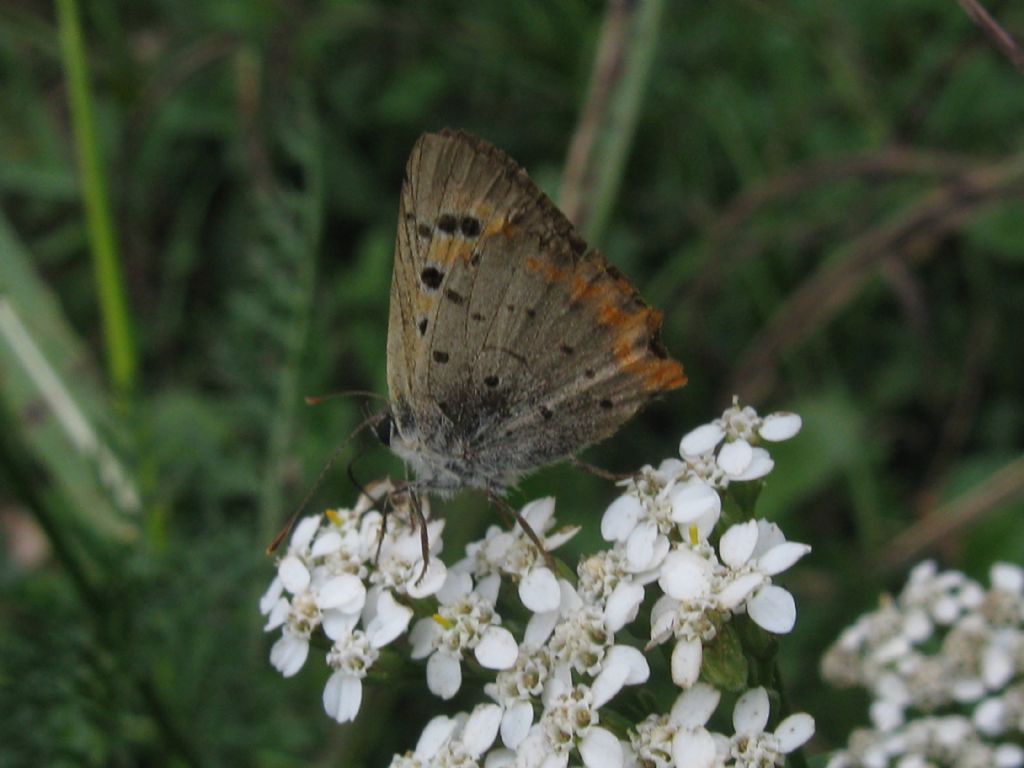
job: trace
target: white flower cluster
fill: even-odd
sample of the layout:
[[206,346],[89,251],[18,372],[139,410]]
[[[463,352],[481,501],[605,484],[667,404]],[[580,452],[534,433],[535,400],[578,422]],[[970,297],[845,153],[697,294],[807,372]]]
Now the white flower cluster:
[[[707,727],[721,694],[701,678],[704,644],[714,640],[734,617],[743,614],[769,633],[789,633],[796,619],[793,597],[771,581],[810,550],[806,545],[787,541],[778,526],[758,519],[721,526],[722,498],[732,483],[762,479],[774,465],[760,442],[790,438],[800,429],[799,416],[778,413],[765,418],[735,404],[719,419],[690,433],[682,439],[680,457],[640,471],[607,510],[600,527],[609,547],[580,561],[573,580],[568,569],[558,572],[519,525],[510,531],[492,525],[484,538],[467,546],[465,558],[446,568],[441,561],[442,521],[431,520],[424,504],[430,564],[424,570],[421,539],[409,501],[388,499],[395,510],[385,519],[365,496],[353,510],[336,510],[300,521],[261,605],[269,630],[283,631],[271,651],[271,663],[287,677],[301,669],[318,628],[332,643],[326,659],[333,672],[324,691],[324,709],[339,722],[352,721],[360,708],[362,681],[387,646],[405,634],[411,658],[426,661],[426,682],[431,693],[448,700],[461,690],[465,665],[490,680],[482,689],[489,701],[464,714],[433,718],[413,751],[394,758],[392,766],[462,766],[562,768],[572,762],[594,768],[666,766],[760,768],[778,766],[814,733],[810,715],[792,714],[769,730],[769,691],[758,687],[743,692],[733,710],[733,735],[718,734]],[[671,641],[671,678],[681,691],[669,714],[652,714],[636,722],[608,706],[625,687],[645,684],[651,673],[647,655]],[[529,502],[519,513],[550,553],[570,539],[578,529],[556,527],[554,498]],[[378,500],[394,490],[387,482],[370,492]]]
[[1015,768],[1024,765],[1024,573],[1018,565],[998,564],[992,567],[988,590],[958,571],[939,571],[934,561],[917,565],[902,592],[894,599],[886,596],[877,610],[863,616],[844,631],[822,660],[823,674],[833,685],[865,687],[874,698],[869,711],[873,728],[854,731],[847,748],[833,756],[828,768],[913,768],[931,766],[966,768]]

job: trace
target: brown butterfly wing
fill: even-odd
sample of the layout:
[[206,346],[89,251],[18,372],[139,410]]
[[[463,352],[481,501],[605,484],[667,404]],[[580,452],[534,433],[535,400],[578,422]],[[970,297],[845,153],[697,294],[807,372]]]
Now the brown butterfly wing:
[[388,352],[389,387],[399,430],[413,426],[432,451],[458,459],[464,485],[502,487],[529,470],[571,455],[614,432],[653,396],[686,383],[680,365],[668,357],[658,338],[660,315],[645,306],[627,280],[582,241],[570,223],[509,157],[485,142],[458,132],[422,136],[412,153],[403,190],[393,287]]

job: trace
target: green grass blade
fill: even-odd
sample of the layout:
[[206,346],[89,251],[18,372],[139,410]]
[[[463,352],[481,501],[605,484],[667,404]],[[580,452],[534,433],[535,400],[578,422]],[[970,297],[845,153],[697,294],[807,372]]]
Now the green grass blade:
[[119,395],[129,397],[134,390],[136,375],[136,352],[130,327],[121,265],[94,122],[85,51],[75,0],[56,0],[57,16],[65,71],[67,78],[73,127],[81,181],[81,192],[86,214],[88,235],[103,325],[109,378]]

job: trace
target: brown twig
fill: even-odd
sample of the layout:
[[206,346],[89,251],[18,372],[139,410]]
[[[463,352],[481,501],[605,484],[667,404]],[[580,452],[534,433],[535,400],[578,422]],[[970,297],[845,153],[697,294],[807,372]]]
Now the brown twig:
[[706,252],[714,254],[688,290],[688,300],[708,295],[733,268],[758,252],[758,248],[742,249],[743,256],[727,249],[727,244],[745,231],[744,224],[766,206],[804,193],[826,184],[847,181],[881,181],[912,176],[924,176],[948,179],[959,177],[973,166],[968,158],[951,154],[924,151],[896,146],[872,152],[837,157],[812,162],[758,183],[729,203],[710,227]]
[[894,221],[868,233],[854,241],[842,258],[830,262],[811,276],[784,302],[773,318],[744,354],[736,370],[731,391],[739,393],[742,399],[757,403],[773,385],[780,356],[821,328],[844,309],[860,292],[866,283],[877,274],[884,261],[899,253],[902,258],[926,258],[932,251],[931,246],[939,239],[959,227],[979,212],[997,203],[1024,193],[1024,155],[962,175],[958,181],[943,186],[925,195],[923,199]]
[[988,12],[977,0],[958,0],[960,5],[969,17],[989,38],[993,44],[1019,71],[1024,72],[1024,52],[1016,41]]
[[933,508],[928,514],[891,541],[879,560],[880,567],[889,572],[897,570],[919,559],[925,553],[933,550],[942,543],[963,532],[995,510],[1019,498],[1024,497],[1024,455],[999,469],[964,495],[945,504]]
[[990,304],[983,302],[973,319],[962,365],[962,375],[956,387],[954,400],[944,408],[948,414],[944,422],[941,436],[933,454],[918,496],[919,517],[923,517],[936,503],[948,472],[969,434],[982,398],[983,381],[993,349],[997,329],[995,314]]
[[559,195],[560,205],[567,218],[583,230],[589,216],[587,191],[591,188],[595,169],[596,147],[600,130],[607,117],[614,92],[622,78],[629,40],[630,19],[634,12],[630,3],[613,0],[608,5],[586,100],[570,144]]
[[559,198],[561,209],[591,242],[599,239],[617,194],[649,75],[660,28],[659,20],[665,0],[608,0],[597,53],[594,61],[587,95],[568,151]]

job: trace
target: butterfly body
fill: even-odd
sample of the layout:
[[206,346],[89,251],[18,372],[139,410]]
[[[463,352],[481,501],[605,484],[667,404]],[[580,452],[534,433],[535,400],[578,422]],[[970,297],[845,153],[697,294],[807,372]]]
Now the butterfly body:
[[686,383],[681,366],[667,354],[658,337],[662,317],[642,301],[631,284],[595,251],[588,249],[571,224],[513,160],[484,141],[459,132],[447,131],[422,136],[410,155],[401,197],[388,333],[389,447],[415,472],[417,489],[448,496],[467,486],[499,493],[533,470],[565,458],[610,435],[653,397]]

